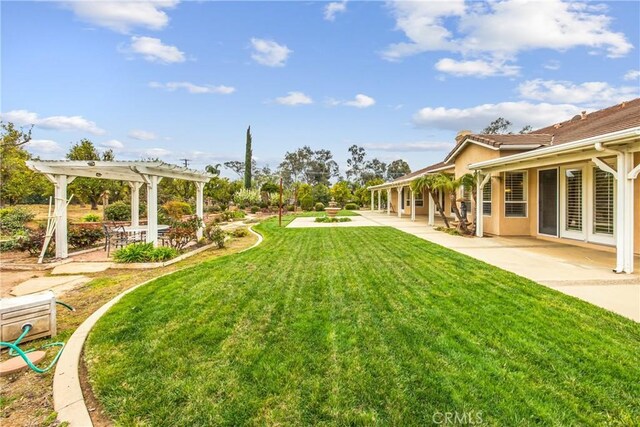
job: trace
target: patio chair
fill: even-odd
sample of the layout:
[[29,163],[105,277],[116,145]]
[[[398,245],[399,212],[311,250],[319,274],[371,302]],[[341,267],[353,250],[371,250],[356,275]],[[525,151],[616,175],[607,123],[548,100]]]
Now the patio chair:
[[112,226],[108,226],[104,223],[103,227],[105,234],[105,249],[107,252],[107,257],[109,257],[110,251],[112,245],[117,249],[126,246],[131,243],[133,243],[133,241],[125,230],[124,226],[120,225],[118,226],[114,225]]
[[158,230],[158,242],[163,246],[170,246],[169,231],[171,230],[169,229]]

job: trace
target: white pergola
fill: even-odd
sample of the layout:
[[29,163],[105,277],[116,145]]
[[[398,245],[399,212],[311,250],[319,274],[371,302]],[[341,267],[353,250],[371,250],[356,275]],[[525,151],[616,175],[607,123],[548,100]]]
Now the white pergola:
[[[30,169],[45,175],[55,186],[55,211],[57,226],[55,234],[56,250],[56,258],[68,258],[67,227],[67,185],[77,177],[98,178],[110,180],[127,181],[131,189],[131,226],[139,226],[139,193],[142,185],[147,185],[147,241],[157,246],[157,203],[158,185],[163,178],[172,178],[195,182],[196,186],[196,215],[203,221],[203,192],[204,186],[214,175],[157,161],[50,161],[26,161],[27,165]],[[198,240],[203,236],[203,226],[197,232]]]

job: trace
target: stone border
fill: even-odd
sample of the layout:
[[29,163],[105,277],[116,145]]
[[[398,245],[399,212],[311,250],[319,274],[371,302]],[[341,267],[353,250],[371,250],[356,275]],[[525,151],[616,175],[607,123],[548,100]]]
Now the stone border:
[[[84,427],[93,426],[83,395],[80,383],[79,365],[85,341],[90,331],[101,317],[123,297],[129,293],[155,280],[192,267],[186,267],[181,269],[161,275],[137,285],[123,292],[102,306],[86,319],[74,332],[69,339],[57,364],[53,381],[53,389],[54,409],[57,413],[57,421],[66,422],[71,426],[80,426]],[[259,238],[254,245],[239,252],[243,253],[256,247],[262,243],[264,239],[261,234],[254,231],[250,225],[248,231]]]

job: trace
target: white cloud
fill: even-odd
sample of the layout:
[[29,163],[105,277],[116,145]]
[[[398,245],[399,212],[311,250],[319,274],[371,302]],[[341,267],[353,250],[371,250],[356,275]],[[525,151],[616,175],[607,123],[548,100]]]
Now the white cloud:
[[560,61],[556,60],[549,60],[542,66],[546,69],[555,71],[556,70],[560,69],[561,66]]
[[260,64],[271,67],[280,67],[284,66],[287,59],[293,51],[289,49],[286,45],[281,45],[274,41],[256,38],[252,38],[251,43],[253,50],[251,57]]
[[624,80],[636,80],[640,78],[640,70],[630,70],[623,76]]
[[159,89],[163,89],[169,91],[175,91],[182,88],[191,94],[230,94],[237,90],[233,87],[221,85],[216,86],[208,84],[202,85],[198,85],[188,82],[170,82],[164,83],[154,82],[150,82],[148,87]]
[[447,151],[451,149],[454,144],[450,142],[429,142],[426,141],[422,142],[394,143],[367,143],[363,144],[363,147],[369,150],[374,151],[409,152],[422,152]]
[[154,133],[149,131],[141,130],[131,130],[128,134],[129,137],[138,140],[146,141],[153,140],[157,139],[157,135]]
[[427,107],[420,110],[413,116],[413,123],[421,127],[432,127],[456,131],[463,129],[470,129],[479,131],[485,127],[492,121],[499,117],[504,117],[513,123],[513,129],[518,129],[530,124],[534,129],[569,119],[584,109],[575,105],[567,104],[532,103],[524,101],[518,102],[505,102],[494,104],[484,104],[468,108]]
[[33,125],[40,128],[67,131],[73,131],[86,132],[98,135],[103,134],[106,132],[97,126],[95,122],[87,120],[81,116],[52,116],[43,118],[39,118],[38,114],[25,110],[15,110],[0,114],[1,119],[19,125]]
[[372,106],[376,103],[375,99],[369,96],[362,94],[357,94],[353,100],[346,101],[333,99],[331,98],[326,101],[327,105],[332,106],[337,106],[341,105],[353,107],[358,108],[367,108]]
[[154,158],[156,157],[160,157],[167,156],[171,154],[171,151],[168,150],[163,148],[153,148],[145,150],[144,150],[140,153],[146,156]]
[[115,139],[114,139],[103,142],[99,145],[103,148],[118,150],[123,149],[125,146],[122,142]]
[[67,1],[63,3],[67,8],[71,9],[80,20],[96,25],[108,28],[114,31],[127,34],[131,29],[139,27],[154,30],[163,29],[169,23],[169,18],[163,9],[173,8],[178,2],[177,0],[156,0],[150,1],[146,0],[128,1],[74,1]]
[[167,45],[163,44],[161,40],[157,38],[142,36],[132,36],[130,45],[120,49],[125,53],[141,55],[146,61],[167,64],[184,62],[186,59],[184,52],[180,51],[176,46]]
[[331,2],[326,5],[324,9],[324,19],[330,21],[334,21],[336,14],[346,12],[346,7],[347,1],[345,0],[340,2]]
[[275,99],[275,102],[282,105],[286,105],[291,106],[312,104],[313,102],[312,98],[301,92],[294,91],[290,92],[289,91],[287,96],[279,97]]
[[564,2],[560,0],[534,1],[509,0],[483,3],[477,2],[466,3],[462,0],[415,2],[398,1],[389,3],[396,21],[396,28],[405,34],[407,41],[390,45],[382,54],[385,59],[393,61],[409,56],[430,51],[445,51],[459,53],[464,61],[489,56],[498,61],[514,60],[519,52],[538,49],[550,49],[562,51],[581,46],[595,52],[605,52],[608,57],[618,57],[626,55],[633,47],[627,40],[624,34],[610,29],[612,21],[603,8],[574,2]]
[[367,108],[372,106],[376,103],[375,99],[366,95],[362,94],[357,94],[354,99],[355,100],[345,102],[344,105],[359,108]]
[[31,139],[26,145],[27,149],[31,152],[38,154],[46,154],[59,153],[62,151],[62,147],[56,142],[52,140],[42,139]]
[[442,58],[435,64],[435,68],[439,71],[457,76],[473,76],[477,77],[500,76],[513,76],[519,73],[520,67],[507,64],[503,61],[498,61],[494,60],[490,61],[480,60],[465,60],[459,61],[449,58]]
[[554,103],[565,103],[578,104],[593,107],[604,107],[640,96],[640,88],[631,86],[612,87],[608,82],[586,82],[578,84],[567,81],[562,81],[535,79],[521,83],[517,88],[522,98]]

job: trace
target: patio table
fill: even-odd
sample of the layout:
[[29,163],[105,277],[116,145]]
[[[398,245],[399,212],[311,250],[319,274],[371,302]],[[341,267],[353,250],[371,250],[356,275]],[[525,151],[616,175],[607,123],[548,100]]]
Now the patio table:
[[[143,233],[146,237],[147,228],[148,229],[146,225],[141,225],[137,226],[123,226],[124,230],[129,236],[134,238],[134,240],[142,240]],[[158,232],[167,231],[170,227],[169,225],[159,224],[158,223],[157,228]]]

